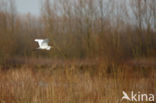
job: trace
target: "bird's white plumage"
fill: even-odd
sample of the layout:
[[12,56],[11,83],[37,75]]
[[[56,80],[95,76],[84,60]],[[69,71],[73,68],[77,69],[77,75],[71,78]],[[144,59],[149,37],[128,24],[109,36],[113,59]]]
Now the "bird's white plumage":
[[39,49],[43,49],[50,50],[51,48],[52,47],[48,45],[49,40],[47,39],[36,39],[33,41],[38,42],[39,46],[38,50]]

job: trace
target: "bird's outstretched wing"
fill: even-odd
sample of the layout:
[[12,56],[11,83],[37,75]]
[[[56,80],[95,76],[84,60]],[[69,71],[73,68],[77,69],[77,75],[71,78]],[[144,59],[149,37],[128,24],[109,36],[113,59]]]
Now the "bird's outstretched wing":
[[42,41],[41,45],[45,47],[49,46],[48,45],[49,40],[47,39],[46,39]]
[[39,39],[35,39],[36,43],[37,41],[40,47],[42,46],[42,42],[45,40]]

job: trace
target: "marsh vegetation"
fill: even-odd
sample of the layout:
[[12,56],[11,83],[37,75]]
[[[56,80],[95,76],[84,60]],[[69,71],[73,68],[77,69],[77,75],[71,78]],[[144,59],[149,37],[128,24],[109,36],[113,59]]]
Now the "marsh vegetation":
[[[121,99],[123,90],[128,92],[134,90],[146,93],[156,93],[156,69],[156,6],[156,0],[52,0],[54,1],[46,0],[42,1],[41,8],[41,12],[39,16],[35,16],[30,14],[22,14],[18,13],[14,0],[0,0],[0,103],[119,103]],[[33,41],[37,38],[49,38],[50,44],[53,48],[49,51],[35,49],[39,46]]]

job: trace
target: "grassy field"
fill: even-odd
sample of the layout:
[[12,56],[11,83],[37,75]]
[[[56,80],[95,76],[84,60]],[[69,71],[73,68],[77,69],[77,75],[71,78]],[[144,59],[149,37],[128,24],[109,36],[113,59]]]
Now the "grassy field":
[[[122,100],[123,94],[127,92],[127,95],[132,97],[130,94],[134,92],[138,94],[147,94],[151,93],[156,95],[156,16],[156,0],[35,0],[26,0],[21,2],[21,0],[0,0],[0,103],[130,103],[126,100]],[[41,49],[37,48],[40,46],[46,47],[47,42],[38,43],[34,41],[37,39],[42,39],[48,41],[48,45],[51,46],[51,50]],[[37,9],[41,12],[38,15],[30,13],[36,9],[36,4],[40,5]],[[24,9],[29,9],[28,13],[20,12],[20,6],[23,12]],[[32,4],[35,8],[30,8]],[[155,101],[148,103],[156,103]],[[135,103],[133,100],[131,103]],[[140,102],[144,103],[145,101]]]
[[[21,66],[6,70],[0,70],[0,103],[121,103],[122,93],[123,90],[129,93],[131,91],[146,93],[156,93],[156,73],[155,66],[150,66],[139,63],[130,63],[132,62],[122,64],[110,63],[105,62],[101,61],[93,61],[89,60],[83,61],[74,60],[68,61],[61,61],[57,60],[52,62],[48,60],[44,63],[39,62],[37,65],[34,59],[29,63]],[[124,100],[123,103],[129,103],[128,101]]]

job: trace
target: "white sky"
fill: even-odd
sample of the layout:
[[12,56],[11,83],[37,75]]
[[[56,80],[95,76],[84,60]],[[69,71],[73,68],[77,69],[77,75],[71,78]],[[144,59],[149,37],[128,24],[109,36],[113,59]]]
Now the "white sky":
[[17,11],[20,13],[24,13],[22,14],[29,13],[30,13],[37,16],[39,15],[40,11],[41,0],[14,0],[16,1]]

